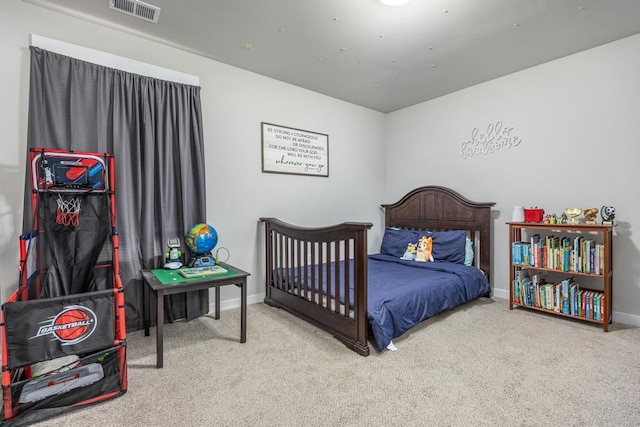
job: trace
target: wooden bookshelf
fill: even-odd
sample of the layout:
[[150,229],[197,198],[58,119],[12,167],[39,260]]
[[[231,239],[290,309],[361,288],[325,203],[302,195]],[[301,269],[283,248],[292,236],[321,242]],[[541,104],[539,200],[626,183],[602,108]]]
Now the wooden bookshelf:
[[[612,320],[613,254],[613,225],[576,223],[562,224],[530,223],[526,222],[507,222],[509,233],[510,278],[509,307],[510,311],[515,306],[602,325],[606,333]],[[572,276],[578,284],[571,292],[571,299],[567,305],[562,305],[564,294],[558,298],[556,292],[562,292],[562,282]],[[598,315],[594,315],[594,310],[582,309],[582,296],[590,298],[594,296],[600,309]],[[590,289],[579,284],[580,277],[588,277],[602,283],[602,289]],[[547,280],[543,283],[529,282],[528,271],[537,276],[544,273]],[[554,299],[551,309],[547,299],[550,290]],[[522,282],[526,282],[527,288],[523,290]],[[570,281],[564,288],[572,286]]]

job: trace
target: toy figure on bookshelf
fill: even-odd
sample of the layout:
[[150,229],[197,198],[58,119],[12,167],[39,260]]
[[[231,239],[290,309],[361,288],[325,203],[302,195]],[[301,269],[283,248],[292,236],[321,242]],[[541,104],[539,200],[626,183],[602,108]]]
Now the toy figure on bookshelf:
[[571,218],[565,223],[575,224],[577,223],[576,218],[577,217],[582,213],[582,209],[580,208],[567,208],[564,210],[564,214],[569,218]]
[[602,206],[601,211],[600,209],[601,216],[603,220],[603,224],[608,225],[612,225],[615,218],[615,208],[612,206]]
[[584,212],[583,212],[586,224],[595,224],[596,222],[596,218],[598,213],[598,209],[596,208],[589,208],[584,210]]
[[567,213],[562,213],[562,214],[559,218],[557,222],[557,223],[562,224],[566,224],[568,222],[568,218],[566,214]]
[[554,214],[544,214],[543,221],[544,223],[551,224],[555,224],[559,222],[559,221],[558,217]]

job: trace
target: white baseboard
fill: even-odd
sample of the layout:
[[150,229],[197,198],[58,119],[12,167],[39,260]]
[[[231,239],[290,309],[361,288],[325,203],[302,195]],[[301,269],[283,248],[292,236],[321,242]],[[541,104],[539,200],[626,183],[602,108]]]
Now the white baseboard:
[[613,311],[613,322],[620,323],[633,326],[640,326],[640,316],[626,313],[617,312]]
[[509,292],[510,291],[501,289],[493,288],[492,293],[492,295],[502,299],[509,300]]
[[[220,306],[221,311],[238,308],[240,307],[241,299],[239,298],[233,298],[235,299],[225,300],[221,301],[221,308]],[[247,305],[263,302],[264,300],[264,294],[254,294],[247,296]],[[210,302],[209,310],[210,314],[215,312],[215,301]]]
[[[640,326],[640,316],[638,315],[631,314],[619,312],[612,312],[613,322],[620,323],[633,326]],[[509,291],[501,289],[493,288],[493,296],[509,301]]]

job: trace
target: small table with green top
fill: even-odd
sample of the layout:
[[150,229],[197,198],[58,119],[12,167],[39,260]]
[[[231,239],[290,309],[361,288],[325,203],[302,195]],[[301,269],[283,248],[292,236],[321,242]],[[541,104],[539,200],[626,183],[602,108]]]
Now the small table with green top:
[[163,368],[163,337],[164,315],[164,296],[215,287],[215,319],[220,319],[220,286],[235,285],[241,288],[241,330],[240,343],[246,343],[246,323],[247,287],[246,279],[250,274],[233,266],[224,263],[220,263],[228,272],[200,277],[186,278],[181,275],[178,270],[159,269],[142,271],[143,277],[146,284],[144,288],[144,324],[145,336],[149,336],[150,314],[150,300],[149,289],[155,295],[157,320],[156,325],[156,350],[157,354],[156,367]]

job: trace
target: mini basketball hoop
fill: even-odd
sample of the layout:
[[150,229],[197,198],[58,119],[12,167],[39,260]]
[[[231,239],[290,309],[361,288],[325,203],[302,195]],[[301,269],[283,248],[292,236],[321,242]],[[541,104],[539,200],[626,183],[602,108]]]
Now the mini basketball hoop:
[[81,202],[79,197],[72,197],[64,199],[61,194],[58,194],[58,198],[56,199],[58,207],[57,206],[56,223],[65,226],[75,226],[79,225],[79,215],[81,207]]

